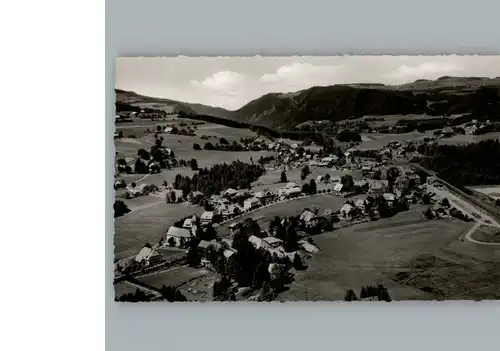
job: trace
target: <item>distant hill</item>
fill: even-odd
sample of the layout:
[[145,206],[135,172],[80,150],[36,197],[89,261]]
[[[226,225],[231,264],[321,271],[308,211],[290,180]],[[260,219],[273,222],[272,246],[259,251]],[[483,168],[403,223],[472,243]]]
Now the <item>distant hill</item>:
[[446,115],[470,113],[478,116],[500,119],[500,78],[491,79],[487,78],[465,78],[443,77],[433,81],[421,80],[411,83],[398,86],[387,86],[379,84],[355,84],[314,87],[291,94],[270,93],[252,101],[233,113],[231,118],[243,122],[275,128],[294,126],[306,121],[315,120],[325,120],[338,121],[365,116],[418,114],[439,115]]
[[152,108],[165,110],[168,112],[176,112],[174,113],[182,112],[187,114],[206,115],[224,118],[225,117],[231,117],[232,112],[219,107],[215,107],[199,104],[182,102],[170,99],[144,96],[131,91],[127,91],[119,89],[115,89],[116,97],[116,104],[129,105],[141,108]]
[[202,115],[228,119],[242,123],[276,129],[291,127],[307,121],[329,120],[338,121],[366,116],[419,114],[436,115],[470,114],[478,119],[486,118],[500,121],[500,76],[494,79],[478,77],[445,77],[433,80],[418,80],[412,83],[396,86],[377,84],[348,84],[311,88],[292,93],[270,93],[252,101],[236,111],[231,111],[199,104],[185,103],[167,99],[145,97],[132,92],[117,90],[117,102],[122,102],[141,107],[163,108],[192,115]]

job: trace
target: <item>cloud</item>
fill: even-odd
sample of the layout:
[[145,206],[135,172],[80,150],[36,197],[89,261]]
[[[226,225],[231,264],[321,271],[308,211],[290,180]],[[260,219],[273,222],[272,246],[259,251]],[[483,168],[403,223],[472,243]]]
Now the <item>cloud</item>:
[[297,85],[306,86],[312,83],[317,85],[328,84],[334,84],[335,78],[342,74],[342,65],[334,66],[318,66],[308,63],[293,63],[279,67],[274,73],[267,73],[261,76],[259,80],[262,83],[281,83],[291,85]]
[[208,77],[201,81],[192,80],[191,85],[195,87],[207,88],[212,90],[221,91],[233,91],[241,86],[246,80],[246,76],[237,72],[229,71],[220,71]]
[[388,77],[400,81],[409,81],[419,79],[435,79],[441,76],[446,75],[453,75],[458,73],[463,70],[463,67],[454,62],[445,62],[441,63],[433,62],[426,62],[416,65],[402,65],[394,71],[389,74]]

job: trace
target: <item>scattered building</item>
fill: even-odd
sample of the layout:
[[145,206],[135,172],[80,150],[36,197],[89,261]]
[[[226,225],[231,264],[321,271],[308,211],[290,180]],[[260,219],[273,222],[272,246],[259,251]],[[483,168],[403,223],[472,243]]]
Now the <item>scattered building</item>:
[[244,210],[248,211],[251,210],[255,209],[260,206],[261,203],[260,200],[254,197],[244,200]]
[[171,241],[172,242],[174,243],[174,246],[181,247],[188,244],[192,239],[194,237],[190,231],[191,230],[189,230],[185,228],[179,228],[172,226],[171,226],[168,230],[166,234],[166,241],[169,245]]
[[201,224],[203,225],[207,225],[212,223],[213,221],[214,216],[214,212],[212,211],[207,211],[203,212],[200,219],[201,219]]
[[134,260],[137,263],[148,266],[156,264],[161,262],[163,256],[153,249],[152,249],[150,245],[145,245],[140,251]]

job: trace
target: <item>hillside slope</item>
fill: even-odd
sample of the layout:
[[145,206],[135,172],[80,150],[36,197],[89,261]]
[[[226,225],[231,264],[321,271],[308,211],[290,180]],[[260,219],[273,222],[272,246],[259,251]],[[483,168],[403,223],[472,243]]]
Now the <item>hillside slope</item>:
[[129,105],[141,108],[151,108],[165,110],[168,112],[183,112],[187,114],[204,115],[226,118],[231,116],[232,112],[221,108],[199,104],[187,103],[169,99],[144,96],[131,91],[127,91],[119,89],[115,89],[116,99],[115,101],[117,105],[125,106]]
[[479,118],[500,119],[500,78],[491,79],[487,78],[465,78],[443,77],[435,81],[419,80],[413,83],[397,86],[391,86],[363,84],[338,85],[323,87],[315,87],[290,94],[270,93],[252,101],[238,110],[232,113],[231,118],[243,122],[270,127],[287,127],[294,126],[309,120],[326,120],[337,121],[371,115],[421,114],[436,115],[446,115],[470,113]]

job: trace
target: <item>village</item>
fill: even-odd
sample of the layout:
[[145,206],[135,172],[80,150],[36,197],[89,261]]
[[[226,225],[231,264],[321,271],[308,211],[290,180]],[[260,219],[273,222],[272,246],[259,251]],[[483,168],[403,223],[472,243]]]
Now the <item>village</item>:
[[[260,136],[240,139],[243,150],[268,150],[276,152],[276,157],[261,158],[258,162],[265,168],[265,175],[276,174],[276,181],[272,185],[229,188],[210,194],[182,189],[177,181],[171,184],[128,184],[120,179],[115,185],[127,199],[151,195],[164,199],[166,203],[203,209],[200,215],[187,213],[174,224],[164,229],[164,233],[158,243],[145,242],[138,255],[115,261],[115,282],[133,279],[137,287],[153,290],[153,299],[156,288],[140,283],[140,277],[151,275],[176,266],[189,266],[196,270],[210,271],[224,275],[233,260],[238,262],[238,245],[234,244],[243,236],[257,252],[266,253],[268,275],[274,276],[264,281],[278,281],[284,274],[307,267],[306,262],[322,248],[315,244],[314,235],[331,231],[337,231],[363,223],[391,217],[415,206],[427,206],[422,213],[422,221],[427,220],[453,217],[465,221],[472,220],[467,214],[452,206],[446,198],[436,196],[435,187],[439,187],[434,178],[416,170],[410,164],[401,164],[401,160],[411,160],[420,156],[419,149],[437,141],[436,136],[418,140],[392,141],[378,149],[360,150],[352,143],[343,145],[330,154],[313,144],[270,139]],[[244,278],[226,282],[225,292],[215,296],[215,284],[212,298],[226,299],[263,300],[270,299],[269,288],[257,283],[258,289],[243,285]],[[295,214],[267,218],[262,226],[257,222],[264,217],[252,216],[262,210],[303,199],[315,197],[331,198],[332,206],[295,208]],[[178,164],[171,149],[163,148],[158,144],[162,157],[144,158],[145,173],[162,172],[159,162],[169,162],[169,168]],[[300,182],[288,181],[287,175],[292,172],[300,172]],[[117,162],[117,172],[131,172],[123,162]],[[158,132],[171,133],[172,127],[159,127]],[[194,169],[192,160],[184,163]],[[373,300],[373,295],[364,297]]]

